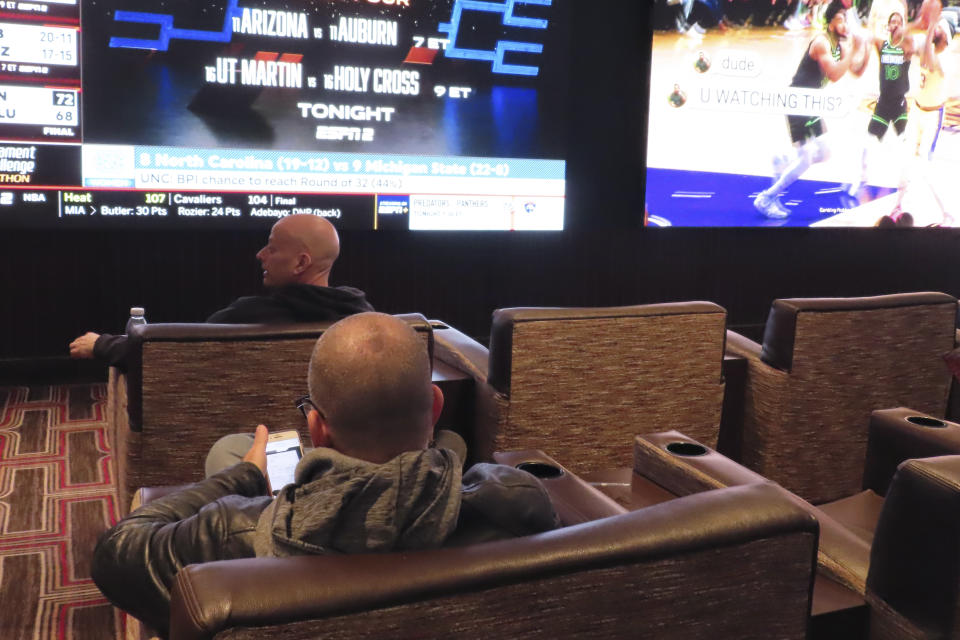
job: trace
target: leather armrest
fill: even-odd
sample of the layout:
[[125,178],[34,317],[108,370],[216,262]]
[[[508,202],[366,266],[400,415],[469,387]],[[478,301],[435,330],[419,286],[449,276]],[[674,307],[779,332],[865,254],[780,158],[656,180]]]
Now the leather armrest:
[[[226,627],[250,627],[348,615],[356,612],[400,606],[415,601],[441,597],[448,601],[466,593],[518,584],[547,580],[558,575],[585,572],[620,565],[638,565],[706,550],[802,532],[808,538],[811,570],[818,526],[816,520],[784,498],[783,490],[773,485],[750,485],[690,496],[637,511],[530,536],[457,548],[382,554],[309,556],[243,559],[192,565],[179,572],[171,593],[171,640],[209,638]],[[658,580],[654,572],[646,573],[647,589]]]
[[487,348],[453,327],[436,320],[431,320],[435,347],[435,357],[440,361],[450,365],[459,370],[469,374],[478,382],[486,383],[488,371],[488,352]]
[[493,459],[498,463],[523,469],[538,477],[547,491],[556,512],[563,526],[568,526],[628,512],[625,508],[564,467],[557,461],[539,450],[496,452]]
[[758,343],[738,333],[731,330],[727,330],[726,335],[726,351],[731,354],[753,360],[759,360],[762,352],[762,346]]
[[[636,436],[634,471],[680,496],[728,486],[748,485],[756,483],[771,483],[767,479],[676,431]],[[869,544],[829,515],[790,492],[783,490],[797,506],[819,520],[821,527],[819,551],[819,562],[831,577],[860,594],[864,594],[870,550]]]
[[903,407],[873,411],[870,418],[867,451],[864,472],[864,488],[872,490],[880,495],[885,495],[898,466],[907,459],[960,454],[960,424],[943,420]]
[[765,478],[715,451],[676,431],[636,436],[634,446],[634,473],[646,477],[672,493],[681,496],[717,488],[767,482]]

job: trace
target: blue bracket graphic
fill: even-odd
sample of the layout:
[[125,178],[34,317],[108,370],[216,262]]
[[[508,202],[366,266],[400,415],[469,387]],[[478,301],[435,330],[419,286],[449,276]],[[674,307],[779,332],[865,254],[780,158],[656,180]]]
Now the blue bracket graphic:
[[210,31],[174,28],[173,23],[174,19],[172,15],[118,10],[114,14],[115,21],[148,24],[155,24],[159,26],[159,34],[157,39],[153,40],[119,37],[110,37],[109,48],[128,48],[167,51],[171,39],[176,39],[226,43],[231,41],[232,35],[232,18],[241,16],[242,10],[238,8],[238,0],[228,0],[224,20],[224,27],[219,31]]
[[456,43],[463,11],[470,10],[502,14],[502,24],[506,26],[535,29],[547,29],[548,20],[515,16],[514,12],[516,5],[529,4],[548,6],[552,5],[552,0],[505,0],[501,3],[482,0],[455,0],[451,15],[450,22],[438,24],[438,31],[448,34],[449,41],[444,55],[452,58],[491,61],[493,73],[528,76],[537,76],[540,67],[524,65],[506,64],[503,56],[508,52],[519,52],[535,54],[542,53],[543,45],[531,42],[500,40],[493,51],[489,51],[456,47]]

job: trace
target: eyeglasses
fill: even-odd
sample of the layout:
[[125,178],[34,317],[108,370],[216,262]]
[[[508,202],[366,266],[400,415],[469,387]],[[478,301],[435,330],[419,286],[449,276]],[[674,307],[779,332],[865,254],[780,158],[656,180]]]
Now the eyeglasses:
[[[312,409],[317,411],[324,420],[326,420],[325,414],[315,404],[308,395],[304,395],[295,399],[295,406],[306,419],[308,412]],[[432,438],[428,444],[428,448],[436,448],[437,444],[435,438]]]
[[322,417],[324,414],[315,404],[310,398],[308,394],[295,399],[295,407],[301,412],[305,419],[307,418],[308,412],[312,409],[317,411]]

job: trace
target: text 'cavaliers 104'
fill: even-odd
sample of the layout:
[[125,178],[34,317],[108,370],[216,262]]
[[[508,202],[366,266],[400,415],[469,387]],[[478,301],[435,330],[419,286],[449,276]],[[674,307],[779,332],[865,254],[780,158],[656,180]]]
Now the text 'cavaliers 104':
[[570,0],[314,0],[295,4],[276,0],[50,0],[43,2],[0,1],[0,226],[264,226],[285,215],[308,213],[328,217],[340,228],[562,230],[564,218],[570,30]]
[[710,0],[682,0],[675,4],[656,4],[648,120],[646,202],[648,224],[658,226],[955,226],[960,223],[960,191],[952,186],[960,170],[960,46],[955,41],[960,7],[942,7],[940,1],[869,0],[862,2],[831,0],[820,3],[720,3]]

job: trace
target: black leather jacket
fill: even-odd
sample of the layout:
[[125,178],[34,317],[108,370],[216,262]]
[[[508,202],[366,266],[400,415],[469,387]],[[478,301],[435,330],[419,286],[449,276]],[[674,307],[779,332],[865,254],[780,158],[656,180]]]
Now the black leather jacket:
[[253,537],[259,515],[271,502],[264,477],[255,464],[243,462],[204,480],[142,506],[101,537],[94,551],[91,572],[93,580],[113,603],[165,634],[168,626],[169,590],[178,571],[187,564],[253,556]]

